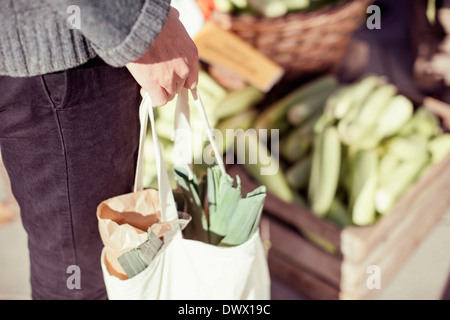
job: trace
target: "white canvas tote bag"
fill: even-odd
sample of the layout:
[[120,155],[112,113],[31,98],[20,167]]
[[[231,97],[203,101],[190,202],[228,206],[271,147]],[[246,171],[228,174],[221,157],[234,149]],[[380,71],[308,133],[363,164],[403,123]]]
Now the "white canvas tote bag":
[[[129,279],[121,279],[109,273],[105,263],[104,251],[101,260],[103,275],[109,299],[168,300],[265,300],[270,299],[270,277],[264,249],[262,243],[259,232],[255,232],[246,242],[240,245],[229,247],[215,246],[202,242],[183,238],[182,232],[179,224],[173,224],[173,230],[164,236],[164,243],[150,264],[144,271]],[[178,214],[168,176],[163,160],[156,130],[152,104],[148,94],[144,97],[140,108],[141,130],[140,143],[135,185],[135,192],[142,192],[143,188],[142,184],[143,150],[148,118],[150,118],[158,177],[159,198],[161,217],[161,221],[174,221],[178,219]],[[196,90],[192,92],[196,106],[202,117],[203,123],[211,144],[214,144],[207,119]],[[178,97],[179,105],[187,106],[188,92],[183,90]],[[185,126],[188,120],[183,120],[182,109],[177,107],[176,121],[184,121]],[[191,154],[189,150],[185,150],[187,156],[180,157],[180,163],[186,163]],[[186,148],[186,142],[177,144]],[[223,169],[223,163],[218,159]]]

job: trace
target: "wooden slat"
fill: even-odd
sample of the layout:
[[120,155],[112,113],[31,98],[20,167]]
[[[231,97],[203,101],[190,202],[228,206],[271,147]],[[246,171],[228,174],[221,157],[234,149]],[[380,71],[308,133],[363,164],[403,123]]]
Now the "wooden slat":
[[275,276],[289,286],[312,299],[321,300],[335,300],[339,298],[339,290],[336,288],[326,283],[315,276],[302,269],[295,266],[276,253],[271,251],[268,260],[271,274]]
[[373,292],[369,291],[365,285],[367,277],[366,270],[369,265],[376,265],[380,267],[382,271],[382,277],[384,285],[387,284],[390,279],[401,266],[429,232],[448,210],[450,203],[450,198],[448,195],[450,188],[450,170],[446,170],[429,185],[429,188],[422,190],[423,197],[408,213],[400,224],[390,233],[386,234],[384,240],[374,247],[366,259],[361,262],[357,262],[344,258],[342,267],[341,290],[348,296],[359,298],[366,296],[370,296]]
[[334,255],[324,253],[322,249],[316,246],[305,239],[298,233],[292,230],[288,227],[272,218],[268,218],[269,224],[270,234],[271,250],[275,251],[281,255],[286,256],[289,261],[303,269],[330,283],[338,289],[340,285],[341,269],[341,264],[342,260],[338,257]]
[[268,193],[267,200],[267,205],[265,206],[265,210],[274,216],[292,225],[300,230],[306,230],[317,235],[324,238],[330,242],[335,246],[339,248],[341,246],[340,241],[341,241],[340,237],[341,229],[332,223],[316,216],[307,210],[301,208],[292,204],[287,203]]
[[385,239],[387,235],[391,234],[398,226],[402,224],[404,220],[416,206],[423,202],[425,197],[424,190],[435,184],[435,181],[444,173],[450,170],[450,154],[438,164],[431,167],[411,188],[407,193],[395,206],[391,211],[384,216],[374,225],[366,227],[348,227],[343,230],[341,238],[341,252],[347,257],[357,262],[366,258],[369,253]]
[[[304,229],[316,234],[326,239],[339,249],[340,246],[340,234],[341,230],[339,227],[332,223],[316,216],[307,210],[303,209],[296,205],[285,202],[272,194],[268,191],[263,209],[268,213],[279,219],[284,221],[300,230]],[[239,165],[232,165],[227,168],[227,171],[231,176],[240,175],[243,193],[249,192],[259,186],[249,176],[247,172]]]
[[[386,251],[386,255],[381,259],[370,258],[364,263],[355,265],[343,264],[342,268],[346,270],[343,279],[348,275],[353,275],[358,274],[359,279],[350,288],[344,279],[341,285],[341,291],[340,296],[346,299],[373,299],[387,285],[397,272],[407,261],[409,257],[433,228],[439,219],[435,214],[432,219],[426,220],[419,228],[415,228],[416,231],[399,240],[397,244]],[[366,282],[369,275],[366,272],[368,266],[375,265],[380,266],[381,274],[381,290],[371,290],[367,288]],[[450,203],[444,203],[437,210],[448,209]]]

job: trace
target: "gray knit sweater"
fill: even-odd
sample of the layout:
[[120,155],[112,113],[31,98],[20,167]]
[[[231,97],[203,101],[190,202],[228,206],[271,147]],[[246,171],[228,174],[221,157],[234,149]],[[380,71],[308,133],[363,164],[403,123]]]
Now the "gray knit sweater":
[[[97,56],[101,57],[105,62],[115,67],[123,66],[127,63],[140,57],[156,38],[165,23],[170,6],[170,0],[0,0],[0,75],[5,75],[19,77],[26,77],[59,71],[78,66]],[[72,5],[78,6],[72,10]]]

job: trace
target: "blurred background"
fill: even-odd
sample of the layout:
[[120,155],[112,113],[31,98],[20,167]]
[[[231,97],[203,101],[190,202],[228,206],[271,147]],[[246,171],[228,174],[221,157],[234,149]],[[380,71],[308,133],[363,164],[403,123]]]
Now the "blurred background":
[[[241,176],[244,190],[250,190],[257,184],[265,184],[269,191],[261,221],[260,230],[266,248],[272,279],[272,299],[419,299],[450,300],[450,165],[450,0],[208,0],[175,1],[171,3],[180,10],[182,21],[198,45],[201,62],[199,89],[206,106],[211,125],[224,132],[228,129],[279,129],[280,145],[269,148],[268,155],[281,166],[276,176],[262,176],[259,169],[265,164],[228,165],[229,173]],[[10,191],[7,175],[2,166],[0,187],[0,299],[30,299],[29,266],[26,235],[21,225],[19,210]],[[174,102],[158,110],[157,125],[169,169]],[[225,44],[204,27],[212,23],[237,39]],[[146,154],[146,187],[154,187],[156,177],[151,154]],[[234,57],[227,52],[212,54],[207,47],[227,46],[240,48]],[[241,66],[261,58],[260,71],[250,76]],[[371,271],[370,266],[379,267],[379,284]],[[224,140],[221,148],[225,154],[233,144]],[[204,172],[205,166],[199,164],[198,173]],[[193,155],[202,155],[203,145]],[[201,130],[194,132],[201,139]],[[198,121],[194,112],[192,122]]]

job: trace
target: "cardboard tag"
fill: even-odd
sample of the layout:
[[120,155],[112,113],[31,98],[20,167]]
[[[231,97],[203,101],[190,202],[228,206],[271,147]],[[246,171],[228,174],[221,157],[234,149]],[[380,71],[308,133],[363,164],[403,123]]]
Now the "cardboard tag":
[[212,22],[207,22],[200,32],[194,37],[194,41],[198,49],[200,59],[212,65],[218,65],[229,69],[246,79],[250,84],[267,93],[279,79],[283,76],[284,72],[283,68],[278,65],[249,44],[232,33],[221,28]]

